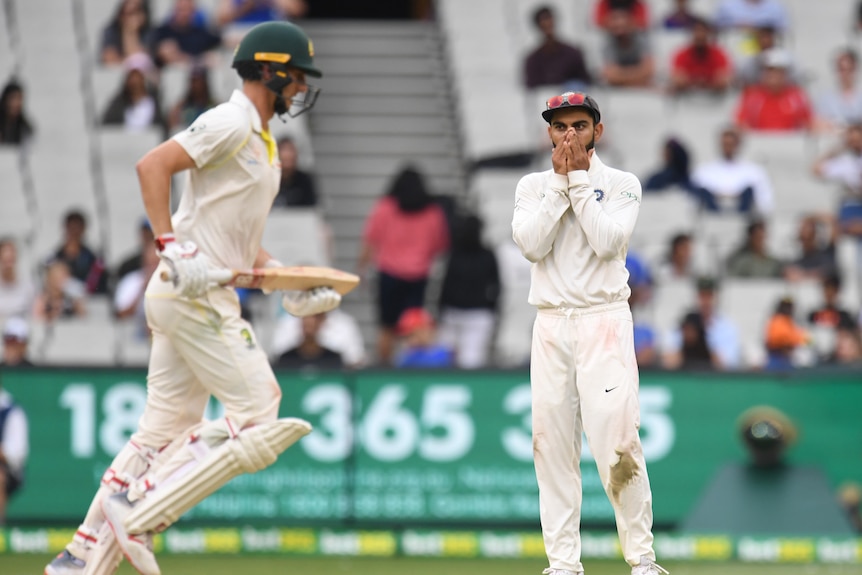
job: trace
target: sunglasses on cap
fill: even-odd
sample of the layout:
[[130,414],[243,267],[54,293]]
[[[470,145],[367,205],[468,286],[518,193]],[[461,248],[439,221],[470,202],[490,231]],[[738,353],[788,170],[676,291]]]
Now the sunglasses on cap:
[[597,104],[593,98],[581,92],[567,92],[551,97],[546,102],[546,110],[542,113],[542,117],[550,124],[553,113],[560,108],[569,107],[581,107],[590,111],[594,118],[596,125],[600,122],[601,115]]

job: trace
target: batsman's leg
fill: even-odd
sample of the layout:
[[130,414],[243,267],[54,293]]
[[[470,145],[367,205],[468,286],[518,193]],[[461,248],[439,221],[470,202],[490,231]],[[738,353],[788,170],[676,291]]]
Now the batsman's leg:
[[140,482],[128,492],[118,494],[103,501],[105,515],[125,556],[142,575],[160,575],[152,552],[151,539],[152,533],[166,529],[187,511],[235,477],[243,473],[253,473],[271,465],[281,453],[312,430],[310,424],[300,419],[285,418],[247,428],[237,433],[229,418],[210,422],[200,428],[200,433],[192,436],[169,463],[155,474],[155,478]]
[[[129,442],[117,455],[105,474],[84,520],[67,548],[45,568],[45,575],[81,575],[99,541],[104,521],[101,504],[103,498],[128,488],[130,481],[140,478],[155,464],[166,461],[182,444],[194,427],[200,424],[210,394],[196,381],[193,374],[163,335],[154,333],[147,386],[147,403],[138,425],[138,429]],[[102,565],[92,565],[100,569]]]

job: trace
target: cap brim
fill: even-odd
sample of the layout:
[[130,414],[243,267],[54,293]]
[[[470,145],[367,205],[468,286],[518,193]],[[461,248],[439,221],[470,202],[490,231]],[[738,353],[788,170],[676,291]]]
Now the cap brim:
[[296,66],[296,68],[302,71],[306,74],[313,77],[318,78],[322,78],[322,72],[315,67],[307,66]]

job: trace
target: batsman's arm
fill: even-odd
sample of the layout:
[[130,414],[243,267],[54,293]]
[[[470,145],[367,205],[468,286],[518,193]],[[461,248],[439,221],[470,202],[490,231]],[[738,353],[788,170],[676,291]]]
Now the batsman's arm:
[[608,195],[606,205],[596,201],[595,191],[585,170],[569,172],[570,196],[572,207],[592,249],[600,259],[609,260],[618,256],[628,244],[636,222],[642,195],[640,183],[633,175],[625,175],[625,181],[613,186],[610,190],[605,190]]
[[195,167],[195,163],[183,147],[173,140],[167,140],[149,152],[135,165],[140,185],[143,202],[155,237],[172,233],[170,197],[171,191],[171,177],[178,172]]
[[528,175],[521,179],[516,189],[516,198],[512,225],[513,239],[527,260],[535,263],[542,260],[551,250],[560,226],[560,219],[569,208],[569,200],[566,194],[568,183],[566,176],[554,172],[550,177],[549,184],[544,190],[536,189],[536,179],[534,175]]

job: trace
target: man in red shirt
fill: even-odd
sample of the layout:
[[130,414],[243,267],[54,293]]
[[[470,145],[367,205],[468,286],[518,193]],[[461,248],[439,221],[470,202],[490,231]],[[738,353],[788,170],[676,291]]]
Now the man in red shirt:
[[788,76],[789,56],[784,50],[772,49],[764,55],[764,67],[760,82],[745,89],[742,95],[736,111],[736,122],[741,128],[762,131],[780,131],[807,130],[811,128],[813,116],[810,101],[803,90],[791,82]]
[[699,18],[694,18],[691,29],[691,44],[679,50],[673,57],[670,89],[673,94],[690,90],[707,90],[721,93],[729,87],[732,71],[730,60],[724,51],[715,44],[713,30],[709,22]]

